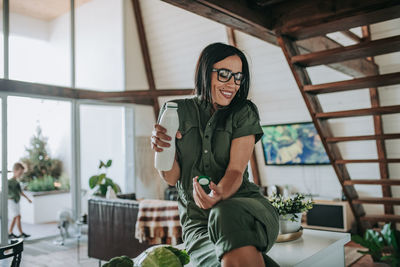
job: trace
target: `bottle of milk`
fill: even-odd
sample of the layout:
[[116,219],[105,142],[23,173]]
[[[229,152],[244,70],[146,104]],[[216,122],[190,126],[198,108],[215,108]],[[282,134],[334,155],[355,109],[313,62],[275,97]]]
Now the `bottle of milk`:
[[[156,152],[155,157],[155,168],[161,171],[168,171],[172,169],[173,164],[175,157],[175,138],[179,125],[179,120],[177,111],[178,107],[177,103],[171,102],[167,102],[166,108],[161,117],[159,124],[167,130],[166,134],[170,136],[173,139],[169,142],[171,147],[162,147],[163,151],[161,152]],[[168,142],[168,141],[164,140],[164,142]]]

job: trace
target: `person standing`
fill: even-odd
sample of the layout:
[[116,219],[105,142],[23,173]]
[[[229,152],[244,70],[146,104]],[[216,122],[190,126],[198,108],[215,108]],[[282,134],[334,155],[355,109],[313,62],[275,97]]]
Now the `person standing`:
[[[12,218],[11,224],[9,230],[9,238],[15,238],[20,237],[27,238],[31,236],[23,232],[21,224],[20,203],[21,196],[25,197],[29,203],[33,203],[23,192],[20,185],[18,180],[22,177],[24,170],[24,166],[20,163],[15,163],[13,167],[13,177],[8,180],[8,211]],[[16,223],[20,234],[19,236],[14,235],[13,230]]]

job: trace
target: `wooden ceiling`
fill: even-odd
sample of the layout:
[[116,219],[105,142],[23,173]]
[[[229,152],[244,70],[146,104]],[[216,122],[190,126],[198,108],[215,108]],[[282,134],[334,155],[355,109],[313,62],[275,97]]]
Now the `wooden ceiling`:
[[[282,34],[290,36],[294,40],[298,40],[300,52],[312,52],[340,47],[341,45],[325,35],[327,33],[343,31],[350,35],[349,29],[395,18],[400,17],[400,0],[367,0],[359,1],[337,0],[333,1],[319,0],[161,0],[205,17],[273,44],[278,45],[276,36]],[[329,64],[330,67],[354,77],[361,77],[375,74],[377,65],[364,59],[357,59],[343,62]],[[353,39],[358,36],[352,35]]]
[[[10,12],[19,14],[47,21],[52,20],[70,11],[70,0],[10,0]],[[78,7],[82,5],[91,1],[92,0],[75,0],[75,6]],[[2,2],[1,0],[0,5],[2,8]]]

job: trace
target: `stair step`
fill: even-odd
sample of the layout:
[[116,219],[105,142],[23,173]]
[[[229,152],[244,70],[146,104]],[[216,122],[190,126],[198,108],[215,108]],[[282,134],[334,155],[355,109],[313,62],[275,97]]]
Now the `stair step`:
[[366,77],[343,81],[322,84],[312,85],[305,85],[303,88],[305,92],[318,94],[327,93],[346,91],[351,90],[369,88],[375,88],[381,86],[387,86],[389,85],[400,84],[400,72],[393,73]]
[[329,143],[341,142],[350,141],[356,141],[373,140],[377,140],[384,139],[382,140],[393,139],[400,139],[400,134],[385,134],[381,135],[373,135],[357,136],[353,136],[333,137],[327,137],[326,140]]
[[400,216],[398,215],[386,214],[384,215],[369,215],[360,217],[360,220],[365,221],[382,222],[390,221],[391,222],[400,222]]
[[296,55],[291,58],[291,63],[299,65],[303,67],[307,67],[319,65],[323,65],[335,63],[349,60],[354,59],[380,55],[395,52],[400,50],[400,36],[395,36],[382,39],[364,42],[354,45],[326,50],[302,55]]
[[365,197],[365,198],[352,199],[352,203],[357,204],[385,204],[400,205],[400,198],[383,197],[381,198],[374,198]]
[[[295,24],[290,26],[286,26],[282,31],[282,33],[290,37],[294,40],[300,40],[318,36],[323,36],[328,33],[346,30],[352,28],[373,24],[394,19],[399,17],[400,5],[393,0],[390,5],[386,2],[381,0],[381,5],[356,13],[348,12],[345,14],[341,14],[340,17],[332,18],[326,18],[303,24]],[[298,10],[295,15],[299,16]],[[320,16],[320,14],[313,14],[316,15]]]
[[352,110],[340,111],[331,112],[317,113],[315,114],[316,118],[321,119],[341,118],[346,117],[366,116],[371,115],[380,115],[387,114],[400,113],[400,105],[396,105],[392,106],[388,106],[371,108]]
[[336,164],[340,164],[357,163],[400,163],[400,159],[357,159],[352,159],[350,160],[335,160],[334,163]]
[[396,185],[400,185],[400,178],[399,180],[395,179],[354,179],[350,180],[346,180],[342,183],[345,185],[353,185],[357,184],[372,185],[390,185],[394,186]]

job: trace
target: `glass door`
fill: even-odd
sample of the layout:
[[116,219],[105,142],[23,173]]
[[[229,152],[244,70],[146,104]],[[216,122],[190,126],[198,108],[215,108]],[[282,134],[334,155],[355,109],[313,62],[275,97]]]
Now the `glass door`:
[[[58,223],[62,212],[70,214],[71,218],[73,214],[70,184],[72,175],[71,168],[72,157],[71,152],[71,101],[17,96],[7,96],[7,154],[8,183],[19,183],[24,193],[8,205],[8,218],[9,228],[15,236],[30,235],[30,240],[41,239],[45,237],[59,235]],[[18,171],[22,168],[22,172]]]
[[82,102],[78,104],[79,120],[80,173],[81,207],[81,214],[87,214],[88,210],[87,200],[93,196],[105,196],[109,185],[118,193],[126,194],[134,192],[134,140],[133,127],[134,123],[133,112],[133,105],[123,105],[98,102]]

